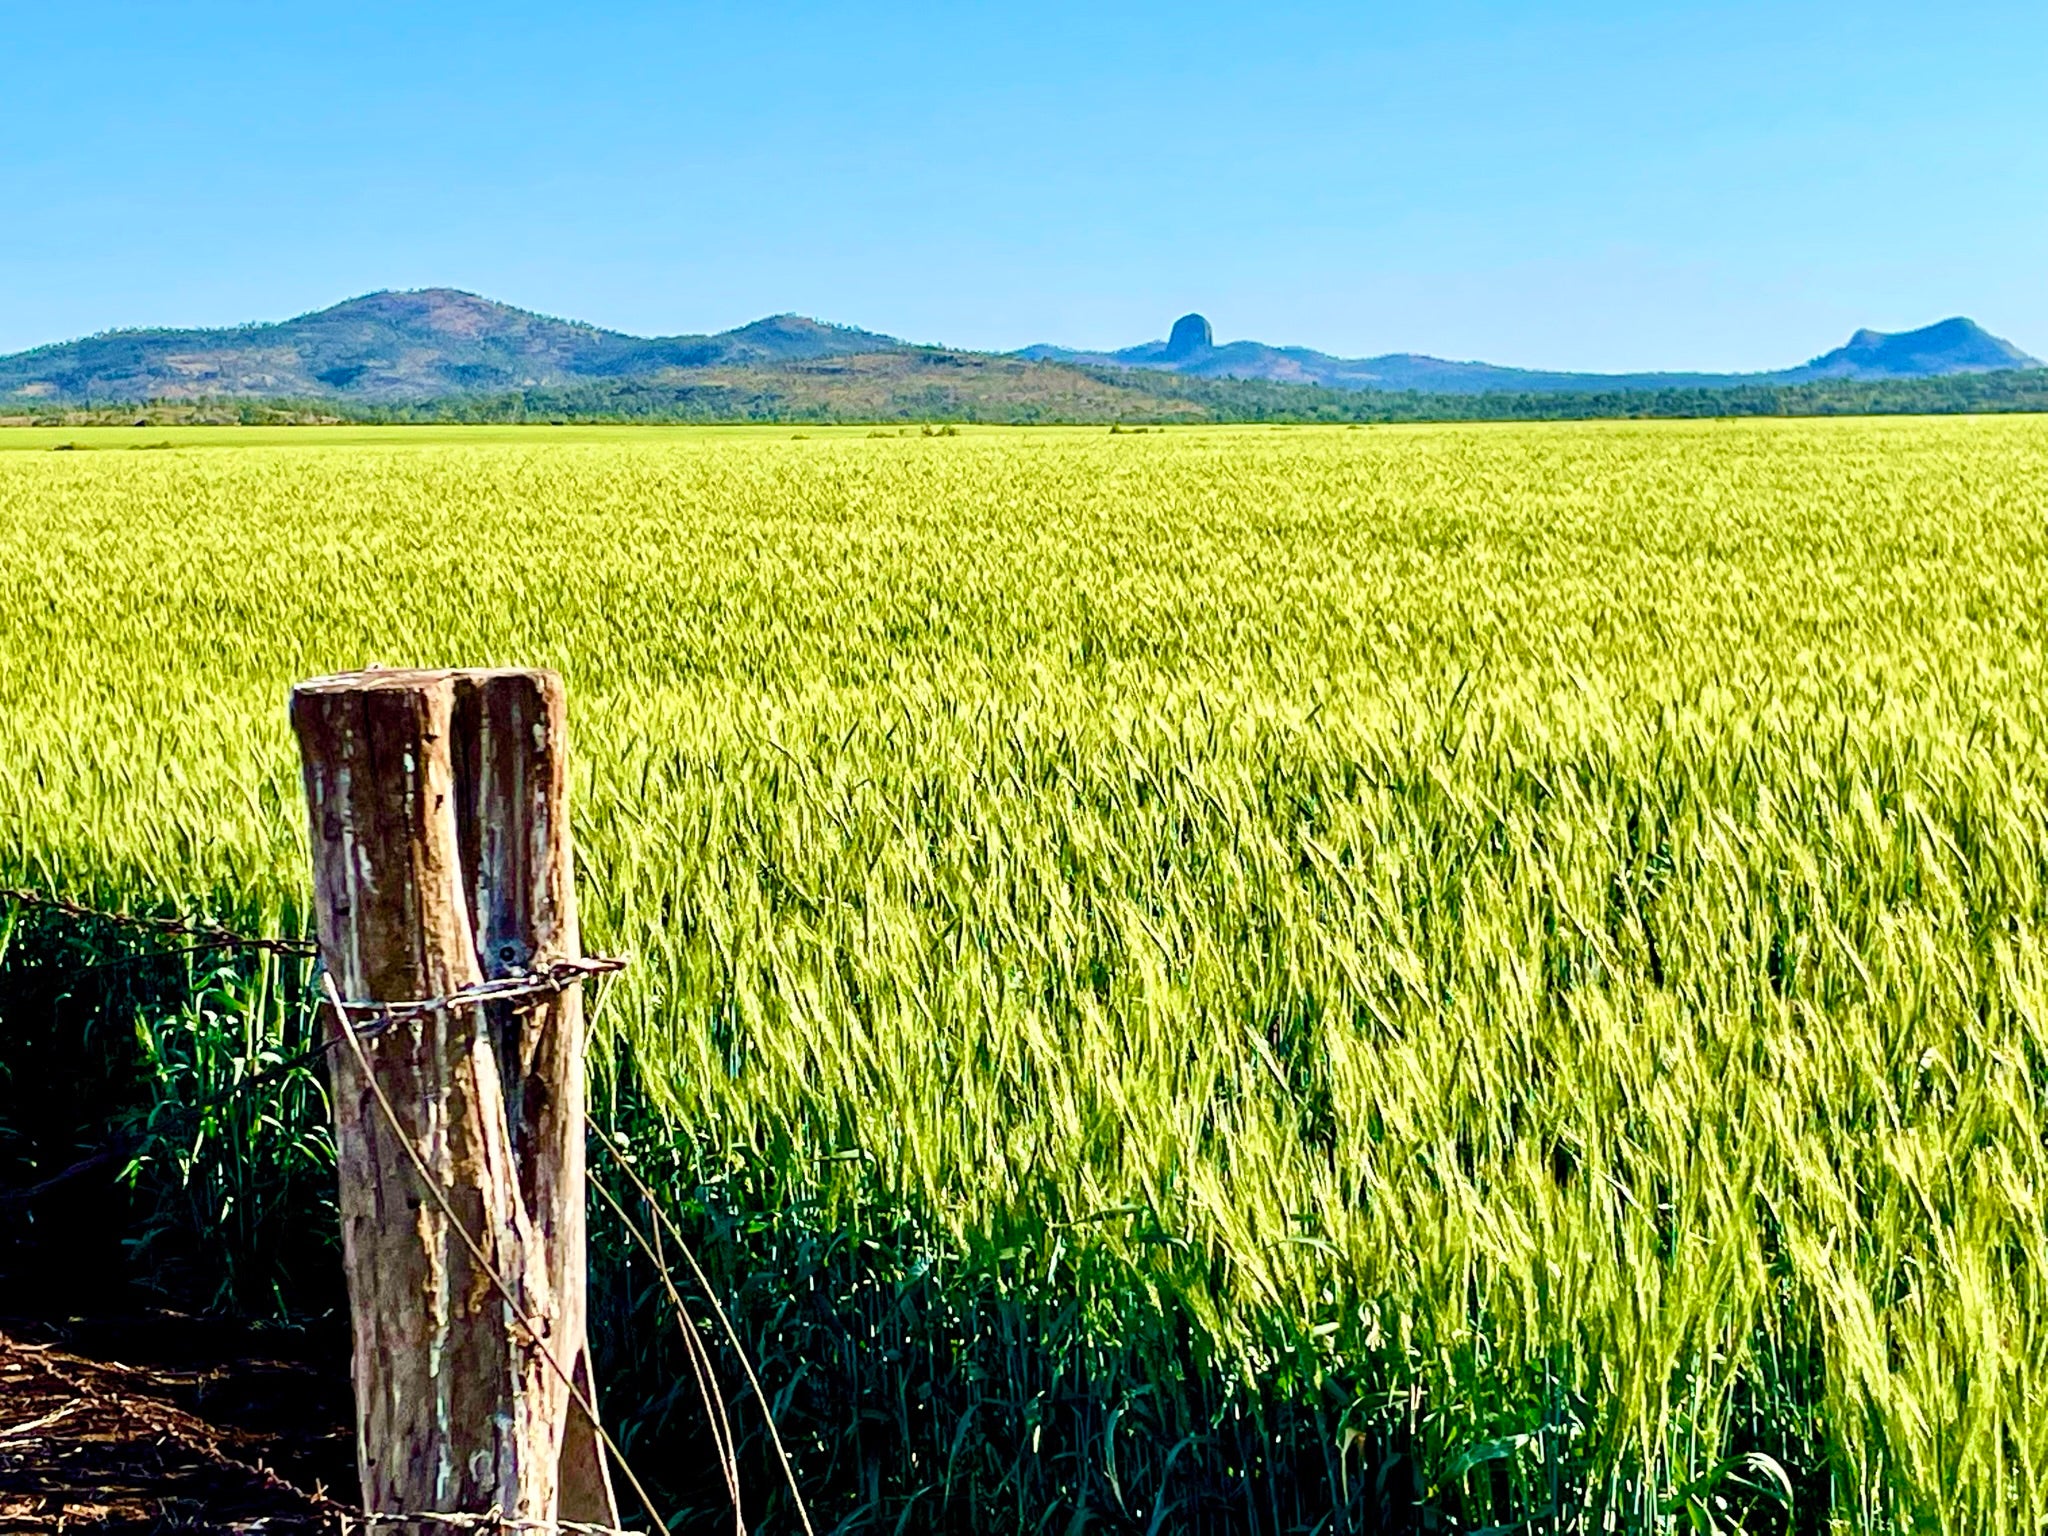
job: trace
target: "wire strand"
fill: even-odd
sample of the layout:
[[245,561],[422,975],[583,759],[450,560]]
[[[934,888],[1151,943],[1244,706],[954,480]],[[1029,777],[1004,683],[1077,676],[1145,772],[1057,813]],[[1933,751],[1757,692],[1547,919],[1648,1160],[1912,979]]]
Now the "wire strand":
[[149,917],[94,908],[44,892],[18,887],[0,887],[0,900],[56,912],[70,918],[165,935],[186,936],[199,940],[193,950],[246,949],[299,957],[316,956],[317,944],[311,940],[243,935],[209,919]]
[[[613,1194],[593,1176],[587,1181],[626,1227],[629,1234],[654,1265],[656,1272],[677,1314],[686,1354],[704,1406],[720,1464],[734,1508],[737,1527],[744,1532],[744,1519],[736,1449],[728,1410],[703,1341],[697,1337],[686,1305],[676,1288],[661,1255]],[[712,1403],[714,1393],[719,1401],[715,1410]]]
[[683,1255],[706,1298],[720,1322],[763,1413],[766,1426],[806,1535],[815,1536],[790,1460],[775,1422],[774,1414],[738,1334],[688,1243],[657,1201],[652,1190],[601,1126],[590,1120],[588,1128],[647,1203],[658,1225],[667,1231]]

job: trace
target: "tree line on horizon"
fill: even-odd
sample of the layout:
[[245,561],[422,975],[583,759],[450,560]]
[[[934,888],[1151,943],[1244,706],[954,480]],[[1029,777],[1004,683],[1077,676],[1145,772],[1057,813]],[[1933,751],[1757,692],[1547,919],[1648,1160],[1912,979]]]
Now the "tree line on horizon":
[[711,424],[874,425],[941,421],[993,425],[1340,424],[2048,412],[2048,368],[1886,380],[1835,380],[1575,392],[1490,392],[1473,394],[1341,390],[1313,385],[1084,366],[1074,371],[1113,389],[1115,397],[1080,407],[1054,398],[907,381],[878,411],[869,400],[835,399],[829,383],[809,375],[799,395],[779,370],[762,369],[701,383],[627,379],[451,395],[419,402],[366,404],[330,398],[192,399],[11,406],[1,420],[20,425],[149,424]]

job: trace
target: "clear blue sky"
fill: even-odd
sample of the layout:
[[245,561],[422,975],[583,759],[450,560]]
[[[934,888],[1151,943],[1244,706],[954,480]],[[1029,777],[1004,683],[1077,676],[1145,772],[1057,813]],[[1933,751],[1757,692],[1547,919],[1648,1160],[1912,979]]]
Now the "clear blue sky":
[[1228,337],[1574,368],[1758,368],[1794,362],[1837,343],[1857,324],[1895,330],[1961,312],[2048,356],[2048,3],[1559,3],[940,5],[92,5],[0,0],[0,352],[109,327],[276,319],[375,288],[449,285],[643,334],[717,329],[786,309],[958,346],[1117,345],[1160,335],[1175,314],[1197,307]]

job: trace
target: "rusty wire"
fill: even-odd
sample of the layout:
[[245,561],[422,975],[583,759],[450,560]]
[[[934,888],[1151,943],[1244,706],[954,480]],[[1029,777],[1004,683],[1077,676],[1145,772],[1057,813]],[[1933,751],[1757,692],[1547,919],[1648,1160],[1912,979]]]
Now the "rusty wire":
[[503,977],[469,984],[443,996],[398,1002],[348,1001],[331,994],[329,1004],[346,1012],[358,1035],[365,1036],[436,1013],[467,1006],[523,1001],[530,998],[555,995],[592,976],[615,973],[626,968],[627,960],[605,957],[562,959],[535,970],[515,971]]
[[248,950],[301,958],[317,955],[317,945],[311,940],[240,934],[211,919],[199,917],[177,918],[145,916],[97,909],[44,892],[15,887],[0,888],[0,900],[50,911],[78,920],[89,921],[165,936],[188,937],[196,941],[184,953],[214,950]]

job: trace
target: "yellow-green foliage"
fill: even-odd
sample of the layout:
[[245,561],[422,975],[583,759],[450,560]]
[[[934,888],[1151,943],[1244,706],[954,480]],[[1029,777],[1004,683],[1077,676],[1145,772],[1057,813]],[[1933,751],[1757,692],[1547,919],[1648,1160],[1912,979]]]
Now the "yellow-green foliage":
[[[552,664],[571,685],[588,942],[639,957],[600,1015],[714,1167],[737,1156],[777,1165],[824,1204],[884,1190],[958,1254],[1022,1244],[1045,1273],[1120,1274],[1203,1331],[1221,1371],[1331,1382],[1412,1422],[1447,1501],[1480,1443],[1544,1428],[1543,1383],[1581,1405],[1588,1500],[1669,1499],[1731,1452],[1811,1441],[1838,1518],[1858,1528],[2040,1531],[2048,1519],[2048,664],[2048,424],[1945,421],[1108,433],[971,431],[948,440],[775,432],[281,433],[116,452],[139,433],[71,434],[84,451],[0,451],[0,875],[139,906],[203,904],[238,922],[296,924],[303,890],[299,790],[283,700],[295,678],[363,664]],[[1765,1435],[1758,1403],[1806,1416]]]

